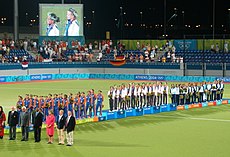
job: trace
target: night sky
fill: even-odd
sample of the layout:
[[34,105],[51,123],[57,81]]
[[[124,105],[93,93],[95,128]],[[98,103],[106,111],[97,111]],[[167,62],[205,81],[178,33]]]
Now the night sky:
[[[86,17],[85,21],[92,21],[92,10],[96,11],[95,12],[95,27],[99,32],[103,32],[114,29],[115,25],[115,18],[119,18],[120,6],[124,7],[123,11],[127,13],[124,17],[124,22],[135,24],[139,24],[141,19],[140,12],[143,12],[142,22],[150,25],[163,24],[163,20],[164,0],[81,0],[84,5],[84,16]],[[178,8],[178,18],[181,19],[182,15],[181,11],[185,11],[184,24],[199,25],[197,24],[210,26],[212,23],[212,0],[167,0],[167,21],[174,13],[174,8]],[[28,24],[25,18],[25,13],[28,12],[28,19],[36,19],[36,17],[39,13],[39,3],[61,3],[61,0],[19,0],[19,13],[20,21],[19,25],[23,26]],[[230,0],[216,0],[216,26],[227,25],[229,22],[229,13],[228,8],[230,8]],[[9,0],[4,3],[4,5],[0,5],[0,17],[7,17],[7,21],[4,25],[13,26],[13,0]],[[78,3],[78,0],[65,0],[65,3]]]

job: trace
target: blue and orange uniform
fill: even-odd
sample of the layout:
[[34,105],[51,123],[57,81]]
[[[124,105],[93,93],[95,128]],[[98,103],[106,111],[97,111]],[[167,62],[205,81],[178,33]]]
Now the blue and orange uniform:
[[27,96],[24,100],[24,106],[28,109],[30,107],[31,101]]
[[29,99],[30,100],[29,107],[29,112],[31,113],[33,111],[34,107],[34,97],[33,99],[32,94]]
[[67,117],[68,115],[68,111],[67,106],[68,108],[68,102],[69,104],[67,97],[64,97],[62,101],[64,108],[64,116]]
[[46,121],[46,116],[50,115],[49,114],[48,111],[51,110],[53,110],[53,99],[50,97],[49,97],[45,99],[44,108],[43,106],[44,110],[44,115]]
[[97,115],[98,108],[100,108],[100,116],[102,116],[102,104],[104,100],[104,98],[101,92],[100,90],[98,95],[97,96],[96,112],[96,117]]
[[[43,110],[45,110],[44,107],[45,101],[43,97],[44,96],[40,96],[39,101],[39,108],[41,108],[43,113],[43,116],[45,111]],[[43,121],[45,121],[45,117],[44,115],[43,117]]]
[[81,118],[86,117],[86,111],[85,113],[86,109],[86,98],[83,94],[80,98],[80,104],[79,109],[80,107],[79,112],[79,114]]
[[59,112],[60,100],[56,95],[53,99],[54,104],[53,102],[54,106],[54,116],[57,118],[59,114]]
[[33,101],[33,107],[34,109],[39,108],[39,101],[37,97],[35,97]]
[[[20,121],[20,113],[22,112],[21,108],[24,106],[24,102],[22,97],[20,96],[19,95],[19,100],[17,102],[16,107],[17,105],[18,117],[18,121]],[[20,122],[19,123],[20,125]]]
[[63,99],[63,98],[60,94],[58,98],[59,99],[59,103],[58,108],[60,110],[64,110]]
[[74,97],[74,106],[75,118],[79,119],[78,118],[80,117],[78,111],[79,113],[79,108],[80,100],[79,95],[76,95],[75,99]]
[[74,98],[71,96],[69,96],[69,100],[68,103],[69,101],[68,106],[68,111],[71,111],[73,115],[73,108]]
[[86,97],[86,116],[89,108],[89,115],[91,118],[92,114],[92,109],[93,105],[92,107],[91,95],[89,93]]
[[91,103],[94,113],[95,116],[96,114],[96,103],[95,102],[97,98],[96,94],[92,91],[91,92]]

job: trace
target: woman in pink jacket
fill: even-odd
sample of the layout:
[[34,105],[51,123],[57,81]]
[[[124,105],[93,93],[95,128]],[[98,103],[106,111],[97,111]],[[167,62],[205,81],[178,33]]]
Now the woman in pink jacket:
[[53,115],[53,111],[51,110],[49,110],[49,114],[46,119],[46,130],[48,138],[48,144],[52,144],[53,142],[54,130],[55,116]]

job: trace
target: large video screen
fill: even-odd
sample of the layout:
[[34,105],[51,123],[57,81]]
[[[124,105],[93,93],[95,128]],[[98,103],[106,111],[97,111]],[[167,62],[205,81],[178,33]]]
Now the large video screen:
[[41,4],[39,5],[40,13],[40,36],[83,36],[83,5],[81,4]]

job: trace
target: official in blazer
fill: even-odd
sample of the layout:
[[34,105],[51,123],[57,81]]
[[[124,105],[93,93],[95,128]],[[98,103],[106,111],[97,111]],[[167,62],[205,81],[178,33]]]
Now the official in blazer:
[[8,116],[9,133],[9,140],[15,140],[16,138],[16,127],[18,123],[18,112],[17,112],[15,107],[13,106],[11,109],[11,111],[9,111]]
[[57,128],[58,138],[59,141],[58,145],[64,145],[64,137],[65,139],[64,135],[64,131],[66,120],[65,116],[63,115],[64,113],[64,111],[62,110],[59,111],[59,116],[57,118],[56,124]]
[[66,120],[66,124],[65,126],[67,127],[65,127],[67,142],[67,146],[72,146],[73,144],[73,134],[75,127],[76,123],[75,121],[75,117],[72,116],[72,112],[70,111],[68,111],[68,116]]
[[29,131],[30,115],[25,106],[23,106],[22,109],[22,111],[20,115],[20,125],[22,132],[22,140],[20,141],[28,141]]
[[33,126],[34,128],[34,136],[35,142],[40,142],[41,140],[41,131],[43,119],[43,114],[40,108],[37,108],[35,113],[34,113],[33,117],[34,121],[33,119],[34,124],[33,122],[34,126]]

